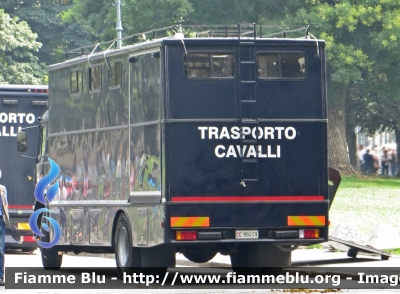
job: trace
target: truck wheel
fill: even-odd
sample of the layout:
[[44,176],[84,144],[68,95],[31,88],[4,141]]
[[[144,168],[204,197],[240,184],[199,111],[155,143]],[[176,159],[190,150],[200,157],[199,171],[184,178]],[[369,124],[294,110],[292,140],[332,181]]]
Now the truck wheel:
[[114,241],[114,246],[116,263],[118,275],[121,277],[124,273],[131,274],[133,270],[132,268],[136,265],[138,265],[134,263],[138,260],[138,257],[133,256],[134,251],[132,247],[132,235],[129,223],[126,215],[122,213],[118,218],[115,230]]
[[239,244],[235,253],[230,254],[232,268],[235,273],[242,274],[256,274],[260,275],[264,274],[279,275],[282,271],[284,267],[266,267],[259,263],[260,258],[259,253],[260,255],[259,246],[256,244]]
[[63,255],[59,253],[56,249],[52,248],[41,248],[41,256],[42,262],[44,269],[57,269],[61,268]]
[[356,258],[358,253],[358,252],[357,250],[353,248],[349,248],[348,252],[347,253],[348,257]]
[[[61,267],[62,263],[63,256],[62,253],[57,250],[56,247],[46,248],[44,248],[40,247],[42,263],[44,269],[58,269]],[[41,232],[45,235],[42,237],[40,237],[40,240],[44,242],[49,242],[50,240],[50,236],[49,232],[45,231]]]
[[215,249],[211,247],[197,246],[193,246],[195,247],[190,247],[186,249],[183,253],[184,256],[189,260],[196,263],[204,263],[209,261],[214,258],[214,257],[217,253]]

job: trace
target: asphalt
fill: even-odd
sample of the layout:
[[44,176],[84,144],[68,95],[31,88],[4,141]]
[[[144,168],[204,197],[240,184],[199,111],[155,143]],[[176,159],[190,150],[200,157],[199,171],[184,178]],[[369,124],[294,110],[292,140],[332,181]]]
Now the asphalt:
[[[283,273],[288,272],[294,274],[297,272],[301,274],[309,274],[340,275],[342,279],[349,279],[353,281],[361,281],[360,273],[374,275],[378,274],[383,275],[400,275],[400,256],[393,256],[386,260],[382,260],[380,255],[371,255],[360,252],[355,259],[347,256],[347,252],[339,251],[332,251],[332,249],[307,249],[303,248],[292,251],[292,266],[283,269]],[[189,261],[181,254],[176,254],[176,266],[220,268],[231,269],[230,257],[218,254],[209,262],[199,264]]]
[[[399,274],[400,268],[400,256],[392,256],[387,260],[382,260],[380,255],[372,255],[359,252],[356,258],[348,257],[346,252],[335,250],[327,244],[324,249],[307,249],[306,247],[297,249],[292,252],[292,266],[284,269],[284,271],[310,271],[311,270],[323,273],[327,272],[347,276],[357,276],[360,269],[369,269],[372,271],[378,269]],[[218,254],[211,260],[205,263],[194,263],[185,258],[182,253],[176,253],[176,265],[182,267],[224,268],[231,269],[230,257]],[[113,254],[90,254],[82,253],[79,255],[87,256],[91,256],[111,258],[115,258]]]
[[[292,267],[336,267],[340,268],[345,267],[351,268],[352,267],[396,267],[400,268],[400,256],[393,256],[388,259],[390,260],[382,260],[380,255],[371,255],[359,253],[356,258],[347,257],[347,252],[333,251],[330,249],[307,249],[303,248],[301,249],[297,249],[292,252]],[[230,267],[230,257],[218,254],[209,262],[198,264],[187,260],[183,255],[178,253],[176,256],[176,261],[177,265],[184,266],[215,267]]]

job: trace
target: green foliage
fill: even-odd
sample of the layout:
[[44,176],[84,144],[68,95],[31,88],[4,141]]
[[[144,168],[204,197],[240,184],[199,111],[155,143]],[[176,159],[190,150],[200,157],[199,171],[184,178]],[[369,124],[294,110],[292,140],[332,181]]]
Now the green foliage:
[[[302,8],[297,11],[294,18],[295,22],[307,23],[311,25],[313,34],[327,41],[327,60],[331,70],[328,78],[330,82],[342,84],[338,89],[341,89],[344,85],[360,81],[362,80],[363,72],[370,70],[373,62],[366,53],[362,45],[368,44],[370,34],[368,33],[369,27],[373,24],[373,20],[378,18],[377,13],[378,9],[373,9],[362,4],[357,5],[348,1],[342,1],[334,5],[326,3],[321,3],[311,6],[309,10]],[[288,22],[291,17],[287,17]]]
[[73,48],[89,44],[95,41],[95,40],[88,30],[83,29],[79,23],[75,22],[67,23],[63,22],[61,16],[65,10],[69,9],[73,4],[72,0],[28,0],[22,1],[16,0],[14,1],[10,0],[5,2],[0,2],[0,8],[5,9],[5,12],[17,17],[27,22],[31,29],[38,34],[38,41],[43,44],[37,55],[40,61],[50,64],[63,60],[64,57],[63,52]]
[[12,18],[2,10],[0,8],[0,83],[27,84],[41,84],[47,81],[45,66],[38,63],[38,58],[33,54],[41,47],[41,43],[37,42],[36,39],[37,35],[33,33],[26,22],[20,21],[16,17]]
[[[170,25],[187,21],[189,15],[193,10],[192,6],[188,0],[148,0],[144,1],[134,0],[123,0],[122,15],[123,32],[124,36]],[[102,0],[74,0],[74,5],[67,10],[62,12],[60,15],[64,23],[78,23],[86,30],[97,37],[97,41],[106,41],[116,39],[115,25],[116,27],[116,8],[111,5],[112,1]]]

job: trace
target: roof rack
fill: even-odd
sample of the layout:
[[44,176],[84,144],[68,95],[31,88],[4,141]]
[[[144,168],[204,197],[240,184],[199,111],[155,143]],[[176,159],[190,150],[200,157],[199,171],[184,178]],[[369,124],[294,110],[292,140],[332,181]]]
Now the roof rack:
[[[185,38],[242,38],[246,37],[257,38],[265,38],[280,37],[284,38],[303,37],[308,37],[309,33],[309,25],[257,25],[253,23],[249,24],[243,23],[244,24],[226,25],[182,25],[180,24],[138,33],[122,38],[125,44],[127,44],[129,40],[129,45],[141,43],[151,40],[174,36],[174,35],[178,30],[182,30],[185,34]],[[116,43],[114,39],[109,41],[103,42],[81,47],[65,52],[66,55],[66,59],[77,57],[107,50],[116,49]]]

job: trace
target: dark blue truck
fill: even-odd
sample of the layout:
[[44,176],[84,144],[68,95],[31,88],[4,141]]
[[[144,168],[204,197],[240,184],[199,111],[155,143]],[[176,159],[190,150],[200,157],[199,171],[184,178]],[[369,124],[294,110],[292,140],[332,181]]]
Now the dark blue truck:
[[22,249],[22,251],[32,251],[39,247],[33,238],[28,222],[28,220],[33,211],[35,200],[33,193],[35,186],[34,172],[35,160],[37,156],[39,144],[39,137],[36,132],[29,133],[29,151],[25,156],[32,157],[32,159],[27,159],[20,156],[14,151],[17,144],[17,133],[22,128],[39,126],[37,118],[41,116],[47,108],[48,92],[48,85],[0,85],[0,183],[6,186],[8,194],[9,210],[11,228],[6,229],[6,249]]
[[[201,263],[211,259],[218,253],[230,255],[233,269],[251,268],[266,273],[278,273],[283,267],[291,265],[291,251],[300,246],[328,241],[330,189],[328,182],[325,41],[310,38],[307,28],[289,28],[285,31],[267,35],[269,27],[252,25],[207,27],[184,27],[185,37],[179,27],[164,28],[168,33],[160,38],[158,30],[130,36],[130,45],[119,48],[102,44],[68,52],[68,60],[49,66],[50,108],[47,118],[41,121],[43,129],[42,159],[37,167],[48,165],[47,156],[60,166],[58,197],[46,205],[60,225],[62,235],[58,245],[42,251],[44,267],[60,267],[62,260],[61,252],[115,253],[118,271],[131,271],[137,267],[170,267],[175,265],[175,253],[180,252],[190,260]],[[289,33],[303,29],[303,35],[291,38]],[[52,233],[44,239],[50,241]]]

